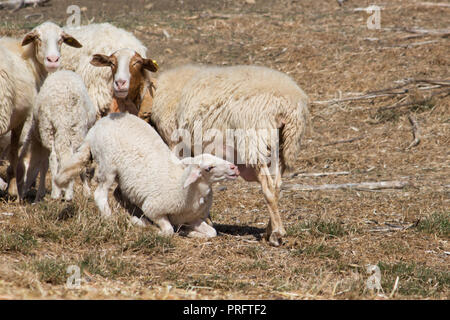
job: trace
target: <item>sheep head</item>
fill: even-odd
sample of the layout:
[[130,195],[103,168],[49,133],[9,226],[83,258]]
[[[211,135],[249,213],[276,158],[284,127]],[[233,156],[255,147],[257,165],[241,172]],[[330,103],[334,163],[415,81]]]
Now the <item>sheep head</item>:
[[202,154],[193,158],[185,158],[180,161],[187,166],[186,168],[187,174],[184,183],[184,189],[201,178],[208,184],[224,180],[235,180],[239,175],[239,171],[236,165],[223,159],[217,157],[210,154]]
[[34,47],[34,54],[39,63],[43,65],[48,72],[54,72],[60,67],[61,57],[61,46],[63,43],[76,48],[81,48],[82,46],[74,37],[64,32],[62,28],[51,22],[44,22],[25,35],[22,41],[22,47],[33,43]]
[[128,98],[134,101],[140,93],[140,89],[145,83],[146,76],[145,74],[145,70],[155,72],[159,69],[155,60],[144,58],[138,53],[130,49],[120,49],[109,56],[101,54],[95,54],[91,60],[91,64],[97,67],[111,67],[113,78],[113,92],[115,97],[121,99]]

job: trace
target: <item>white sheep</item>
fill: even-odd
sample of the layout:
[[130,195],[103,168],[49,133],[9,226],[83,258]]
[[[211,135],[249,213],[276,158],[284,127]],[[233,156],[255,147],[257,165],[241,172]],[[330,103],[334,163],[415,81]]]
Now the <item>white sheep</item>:
[[[45,196],[45,178],[49,165],[52,176],[52,185],[51,198],[56,199],[61,197],[61,189],[55,185],[54,180],[61,163],[71,157],[82,143],[88,131],[96,121],[96,110],[88,94],[83,81],[79,75],[71,71],[61,70],[49,75],[43,84],[37,96],[33,110],[33,117],[32,124],[20,156],[17,174],[19,193],[21,199],[40,173],[40,178],[36,201]],[[64,200],[71,200],[73,196],[73,179],[65,190]],[[85,192],[89,189],[83,175]]]
[[[228,160],[237,163],[242,177],[248,181],[259,181],[270,213],[270,220],[265,234],[272,245],[278,246],[286,233],[278,209],[278,203],[281,185],[281,176],[284,171],[292,169],[300,151],[300,141],[305,130],[308,117],[308,97],[288,75],[265,67],[249,66],[217,67],[188,65],[164,72],[157,78],[157,86],[152,110],[151,121],[166,143],[172,148],[179,146],[180,129],[188,130],[191,140],[182,142],[189,145],[193,150],[200,145],[200,153],[206,148],[214,148],[216,156],[226,156]],[[206,139],[195,141],[198,131],[204,138],[211,129],[215,130],[215,138],[221,138],[213,141]],[[230,137],[226,138],[229,129],[235,130]],[[221,141],[227,141],[225,147]]]
[[11,140],[9,152],[10,169],[8,175],[9,184],[8,193],[12,196],[17,196],[16,171],[19,145],[19,141],[24,123],[31,110],[37,91],[48,73],[56,70],[60,65],[61,58],[60,51],[62,42],[77,48],[81,46],[79,42],[54,23],[46,22],[36,27],[21,40],[6,37],[0,39],[0,137],[11,131]]
[[95,202],[103,216],[111,216],[111,210],[108,204],[108,192],[116,179],[123,195],[132,203],[140,208],[147,217],[159,226],[161,235],[170,235],[174,233],[173,225],[188,225],[190,230],[188,235],[195,237],[212,237],[216,235],[215,229],[205,223],[204,219],[208,216],[212,201],[212,193],[211,184],[225,179],[236,179],[239,174],[237,167],[231,163],[211,155],[204,154],[195,158],[190,158],[179,160],[162,140],[156,131],[144,121],[135,116],[128,113],[113,113],[97,121],[89,131],[82,145],[70,161],[66,162],[56,178],[56,183],[62,187],[66,186],[70,179],[78,173],[83,163],[87,163],[91,155],[97,165],[97,170],[96,174],[99,184],[94,194]]
[[[147,48],[131,33],[123,29],[114,26],[108,23],[103,23],[99,24],[92,24],[79,27],[66,27],[65,31],[73,35],[84,45],[80,50],[74,50],[70,48],[63,48],[62,52],[64,57],[63,66],[65,69],[74,71],[81,75],[87,87],[89,94],[98,110],[99,116],[107,114],[112,101],[113,93],[113,81],[111,71],[106,68],[97,68],[90,63],[93,55],[98,54],[110,55],[122,48],[128,48],[135,51],[143,58],[147,58]],[[146,75],[150,80],[150,74]]]

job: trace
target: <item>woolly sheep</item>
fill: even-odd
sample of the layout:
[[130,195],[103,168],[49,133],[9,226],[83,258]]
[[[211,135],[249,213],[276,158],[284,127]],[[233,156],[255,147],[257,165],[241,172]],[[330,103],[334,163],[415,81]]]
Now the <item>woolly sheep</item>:
[[[271,218],[265,233],[271,245],[279,246],[282,238],[286,233],[278,209],[278,203],[281,185],[281,176],[284,171],[292,169],[300,151],[300,141],[304,132],[308,116],[308,99],[306,95],[290,77],[280,72],[263,67],[251,66],[240,66],[224,67],[188,65],[164,72],[157,78],[157,87],[152,109],[151,122],[171,149],[179,145],[180,128],[186,130],[195,141],[195,131],[204,135],[211,129],[216,129],[222,139],[229,129],[240,130],[250,134],[242,136],[238,135],[226,141],[225,155],[229,161],[231,156],[238,165],[242,177],[247,181],[258,181],[261,185]],[[195,149],[198,144],[205,149],[214,144],[204,138],[202,142],[192,141],[190,147]],[[279,149],[279,161],[266,160],[277,151]],[[278,133],[279,139],[273,142],[272,130]],[[214,152],[219,156],[216,152],[224,153],[220,148]]]
[[[61,163],[71,157],[82,143],[90,127],[96,122],[96,110],[88,94],[83,81],[79,75],[71,71],[63,70],[49,75],[42,86],[34,104],[32,125],[24,145],[19,161],[17,172],[19,194],[22,198],[40,173],[40,178],[36,201],[45,196],[45,178],[49,165],[52,176],[52,185],[51,198],[56,199],[61,197],[61,189],[53,183]],[[73,196],[73,179],[65,190],[64,200],[71,200]],[[85,192],[89,189],[83,175]]]
[[212,237],[216,235],[215,229],[205,223],[204,219],[208,216],[212,201],[212,193],[211,184],[225,179],[236,179],[239,174],[237,167],[229,162],[211,155],[206,154],[192,158],[180,160],[173,154],[154,129],[144,121],[135,116],[128,113],[113,113],[101,119],[91,128],[79,150],[70,161],[66,162],[56,179],[56,183],[63,187],[78,173],[81,166],[89,160],[91,154],[97,165],[97,177],[99,185],[94,194],[95,201],[103,216],[111,216],[111,210],[108,204],[108,191],[116,179],[123,195],[132,203],[140,208],[147,217],[159,226],[161,235],[170,235],[174,233],[173,225],[188,225],[190,230],[187,236],[200,237]]
[[[122,48],[128,48],[133,50],[143,58],[147,58],[147,48],[131,33],[108,23],[102,23],[100,24],[94,24],[78,27],[66,27],[65,31],[75,36],[83,45],[82,50],[74,50],[70,48],[63,48],[62,52],[64,57],[63,65],[64,69],[75,71],[76,73],[80,74],[85,83],[91,98],[98,111],[98,116],[102,116],[108,114],[113,95],[113,81],[111,71],[106,68],[97,68],[90,63],[93,55],[98,54],[110,55]],[[150,79],[149,75],[146,76]]]
[[34,28],[21,40],[5,37],[0,40],[0,137],[11,131],[11,143],[8,157],[10,162],[8,193],[12,196],[17,196],[16,169],[18,156],[19,140],[26,117],[30,113],[36,93],[48,73],[56,70],[60,65],[61,59],[60,51],[62,42],[77,48],[81,46],[78,41],[54,23],[46,22]]

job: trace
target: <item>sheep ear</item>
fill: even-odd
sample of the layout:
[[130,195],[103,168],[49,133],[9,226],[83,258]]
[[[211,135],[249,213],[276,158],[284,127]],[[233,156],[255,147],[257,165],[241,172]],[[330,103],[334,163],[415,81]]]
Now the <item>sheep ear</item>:
[[93,57],[90,62],[93,66],[101,67],[110,66],[111,64],[111,62],[110,57],[102,54],[94,54]]
[[187,167],[188,166],[194,164],[193,159],[192,157],[185,157],[187,158],[183,158],[180,160],[183,165]]
[[64,43],[72,47],[79,48],[83,47],[82,46],[74,37],[64,32],[63,31],[62,38]]
[[24,38],[21,45],[24,46],[29,44],[35,40],[39,38],[39,33],[38,35],[37,31],[32,31],[28,33],[27,33]]
[[196,166],[191,166],[193,167],[188,167],[187,170],[191,169],[184,183],[183,187],[185,188],[189,186],[191,184],[197,181],[201,176],[201,172],[200,168]]
[[143,59],[143,68],[148,70],[152,72],[154,72],[158,71],[159,67],[156,61],[151,59]]

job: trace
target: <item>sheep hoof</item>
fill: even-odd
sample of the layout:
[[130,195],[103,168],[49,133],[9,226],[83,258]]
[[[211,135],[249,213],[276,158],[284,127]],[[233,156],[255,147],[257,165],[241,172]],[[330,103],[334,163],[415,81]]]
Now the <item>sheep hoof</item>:
[[132,225],[138,226],[141,227],[145,227],[146,225],[144,221],[143,221],[139,218],[135,216],[133,216],[130,221]]
[[158,233],[159,236],[168,237],[169,237],[173,236],[174,232],[173,230],[160,230]]
[[15,179],[11,179],[11,180],[8,187],[8,193],[10,197],[18,197],[18,191],[16,181]]
[[270,245],[277,247],[278,247],[283,243],[282,239],[282,235],[281,232],[275,231],[270,234],[271,235],[267,234],[267,237]]

